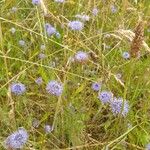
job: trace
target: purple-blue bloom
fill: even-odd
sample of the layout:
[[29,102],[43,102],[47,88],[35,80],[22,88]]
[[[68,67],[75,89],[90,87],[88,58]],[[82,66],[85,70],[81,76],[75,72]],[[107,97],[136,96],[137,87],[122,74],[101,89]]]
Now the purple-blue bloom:
[[122,56],[124,59],[129,59],[130,57],[130,56],[129,52],[124,52],[123,51]]
[[97,82],[93,83],[92,84],[92,89],[95,91],[99,91],[101,87],[101,84]]
[[25,41],[23,40],[19,40],[19,45],[23,47],[25,46]]
[[65,2],[65,0],[55,0],[55,2],[61,3]]
[[102,103],[105,103],[103,104],[110,102],[112,100],[113,96],[112,92],[108,91],[103,91],[99,93],[98,97]]
[[53,127],[49,125],[45,125],[44,128],[44,129],[47,134],[53,131]]
[[111,11],[112,13],[116,13],[118,10],[116,6],[115,5],[111,5]]
[[41,3],[40,0],[32,0],[32,4],[37,5],[39,5]]
[[147,143],[145,150],[150,150],[150,142],[148,145]]
[[75,20],[77,21],[71,21],[68,23],[68,27],[72,30],[79,31],[83,29],[84,28],[84,24],[80,21]]
[[19,95],[23,94],[26,90],[26,88],[24,84],[20,83],[13,83],[11,86],[11,92],[17,95]]
[[127,101],[122,99],[123,98],[115,98],[110,102],[110,106],[113,114],[115,115],[119,115],[120,114],[125,117],[127,114],[129,110],[129,105]]
[[21,149],[27,141],[28,139],[28,134],[26,130],[22,127],[20,128],[9,136],[8,136],[4,142],[4,147],[7,149]]
[[51,81],[47,84],[47,85],[46,89],[48,93],[56,96],[60,96],[62,94],[63,90],[63,85],[57,81],[53,80]]
[[94,16],[97,16],[99,12],[98,8],[94,7],[96,8],[93,8],[92,13]]
[[59,32],[56,32],[55,36],[59,39],[61,38],[61,36]]
[[45,29],[48,36],[52,36],[52,35],[56,34],[56,30],[51,24],[47,23],[45,25]]
[[39,85],[41,85],[43,81],[42,78],[43,77],[40,77],[36,79],[35,82]]
[[89,57],[87,53],[82,51],[79,51],[75,54],[74,59],[78,62],[86,62],[89,58]]

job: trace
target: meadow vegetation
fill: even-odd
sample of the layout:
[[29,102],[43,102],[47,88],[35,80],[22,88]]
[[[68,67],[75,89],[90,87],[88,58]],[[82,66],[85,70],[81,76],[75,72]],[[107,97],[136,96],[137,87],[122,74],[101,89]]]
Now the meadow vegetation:
[[150,44],[150,0],[8,0],[1,0],[0,3],[0,150],[6,149],[11,150],[15,149],[32,150],[94,150],[150,150],[150,63],[150,49],[148,45]]

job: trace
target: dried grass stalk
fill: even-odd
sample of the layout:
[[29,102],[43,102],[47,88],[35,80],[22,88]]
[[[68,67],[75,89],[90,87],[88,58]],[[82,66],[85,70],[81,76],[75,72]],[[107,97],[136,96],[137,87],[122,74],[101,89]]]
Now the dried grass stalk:
[[144,25],[143,21],[140,21],[135,29],[134,34],[135,32],[135,35],[132,41],[131,46],[130,53],[132,57],[139,57],[140,51],[141,50],[144,38]]
[[[129,30],[120,29],[116,31],[116,34],[119,34],[119,38],[120,36],[119,40],[121,38],[122,41],[124,37],[128,39],[126,40],[129,40],[129,42],[132,42],[135,36],[135,33],[133,31]],[[142,43],[143,48],[147,51],[150,52],[150,49],[147,43],[143,40]]]

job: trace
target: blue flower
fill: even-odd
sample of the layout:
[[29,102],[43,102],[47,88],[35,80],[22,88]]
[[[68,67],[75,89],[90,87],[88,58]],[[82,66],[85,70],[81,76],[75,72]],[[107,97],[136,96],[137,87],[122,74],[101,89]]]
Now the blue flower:
[[63,91],[63,87],[62,84],[54,80],[50,81],[47,85],[46,89],[48,93],[56,96],[60,96],[61,95]]
[[13,83],[11,86],[11,92],[17,95],[19,95],[23,94],[26,90],[26,88],[24,84],[20,83]]
[[41,3],[40,0],[32,0],[32,4],[37,5],[39,5]]
[[65,2],[65,0],[55,0],[55,2],[61,3]]
[[52,36],[52,35],[56,34],[57,31],[56,30],[53,26],[48,23],[45,24],[45,29],[47,33],[48,36]]
[[110,9],[111,7],[111,12],[114,13],[116,13],[118,10],[116,6],[115,5],[111,5]]
[[82,51],[78,51],[75,55],[74,57],[75,61],[80,62],[86,62],[89,58],[89,57],[87,53]]
[[60,33],[58,32],[56,32],[55,35],[59,40],[61,37]]
[[113,96],[112,92],[108,91],[103,91],[99,93],[98,97],[101,101],[101,102],[105,104],[106,103],[110,102],[112,100]]
[[147,143],[145,150],[150,150],[150,142],[148,145]]
[[8,136],[4,142],[4,147],[7,149],[21,149],[27,141],[28,139],[28,134],[26,130],[22,127],[20,128],[9,136]]
[[130,57],[130,56],[129,52],[124,52],[123,51],[122,56],[124,59],[129,59]]
[[121,114],[122,116],[126,116],[129,110],[129,106],[127,101],[122,99],[123,98],[117,98],[119,99],[115,98],[110,102],[110,105],[112,112],[114,115],[118,115]]
[[101,87],[101,84],[97,82],[93,83],[92,84],[92,89],[95,91],[99,91]]
[[44,128],[44,129],[47,134],[53,131],[53,127],[49,125],[45,125]]
[[92,13],[94,16],[97,16],[99,12],[98,8],[94,7],[96,8],[93,8]]
[[40,77],[36,79],[35,82],[39,85],[41,85],[43,81],[42,78],[43,77]]
[[80,31],[81,30],[84,28],[84,24],[82,22],[78,21],[71,21],[68,23],[68,27],[72,30]]
[[19,45],[23,47],[25,46],[25,41],[23,40],[19,40]]

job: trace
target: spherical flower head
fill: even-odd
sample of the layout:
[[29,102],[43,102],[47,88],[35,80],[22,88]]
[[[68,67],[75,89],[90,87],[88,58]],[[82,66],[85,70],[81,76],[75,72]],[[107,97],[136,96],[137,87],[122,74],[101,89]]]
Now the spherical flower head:
[[44,53],[40,53],[38,57],[40,58],[38,59],[42,59],[46,58],[46,55]]
[[61,36],[59,32],[56,32],[55,36],[59,39],[61,38]]
[[51,35],[56,34],[56,29],[51,25],[47,23],[46,22],[45,27],[46,31],[48,35],[49,36],[53,36]]
[[41,3],[40,0],[32,0],[32,4],[35,5],[39,5]]
[[111,12],[114,13],[116,13],[118,11],[116,6],[115,5],[111,5],[110,9],[111,7]]
[[129,52],[124,52],[123,51],[122,56],[124,59],[129,59],[130,57],[130,56]]
[[84,24],[80,21],[70,21],[68,24],[68,26],[71,30],[78,31],[82,30],[84,28]]
[[20,128],[9,136],[8,136],[4,142],[4,145],[6,149],[21,149],[27,141],[28,139],[28,135],[27,131],[23,128],[22,127]]
[[23,94],[26,90],[26,88],[24,84],[20,83],[13,83],[11,86],[11,92],[15,94],[15,95],[19,95]]
[[93,83],[92,84],[92,89],[95,91],[99,91],[101,87],[101,84],[97,82]]
[[50,81],[47,85],[46,89],[48,93],[56,96],[60,96],[61,95],[63,91],[63,87],[62,84],[54,80]]
[[44,129],[46,133],[47,134],[52,132],[53,131],[53,127],[49,125],[45,125],[44,128]]
[[125,117],[127,114],[129,110],[129,106],[127,101],[122,99],[123,98],[117,98],[119,99],[115,98],[114,97],[114,101],[113,99],[110,103],[110,105],[112,112],[115,116],[120,114]]
[[98,97],[103,104],[110,102],[112,100],[113,96],[112,92],[108,91],[103,91],[99,93]]
[[56,34],[56,30],[53,26],[48,23],[45,24],[45,29],[47,33],[48,36],[52,36],[52,35]]
[[19,45],[23,47],[25,46],[25,41],[23,40],[19,40]]
[[79,15],[74,16],[84,22],[91,20],[89,19],[91,18],[87,15],[83,15],[77,14]]
[[41,85],[43,81],[42,78],[43,77],[40,77],[36,79],[35,82],[39,85]]
[[13,35],[16,31],[16,30],[13,26],[10,30]]
[[92,13],[94,16],[97,16],[99,12],[98,8],[94,7],[96,8],[93,8]]
[[148,145],[147,143],[145,150],[150,150],[150,142]]
[[55,2],[61,3],[65,2],[65,0],[55,0]]
[[78,51],[75,55],[74,57],[75,61],[83,63],[84,62],[88,61],[89,57],[87,53],[82,51]]

